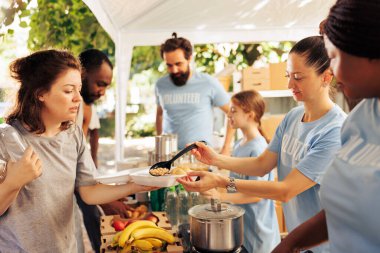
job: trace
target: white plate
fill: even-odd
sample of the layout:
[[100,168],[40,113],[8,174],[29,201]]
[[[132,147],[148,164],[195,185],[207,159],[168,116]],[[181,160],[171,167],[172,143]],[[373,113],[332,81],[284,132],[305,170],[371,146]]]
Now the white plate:
[[105,184],[120,184],[127,183],[132,180],[131,179],[130,174],[138,171],[145,170],[148,168],[132,168],[134,169],[129,169],[120,171],[115,173],[110,174],[102,175],[95,177],[95,180],[98,182]]
[[177,185],[178,183],[175,179],[185,176],[183,175],[171,175],[157,176],[153,176],[149,174],[149,169],[145,169],[145,170],[138,171],[130,174],[130,178],[131,177],[133,182],[137,184],[148,186],[159,187],[168,187]]

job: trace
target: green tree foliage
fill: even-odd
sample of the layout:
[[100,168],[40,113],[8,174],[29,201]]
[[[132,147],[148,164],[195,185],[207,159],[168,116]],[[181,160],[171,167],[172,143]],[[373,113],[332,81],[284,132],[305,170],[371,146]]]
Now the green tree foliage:
[[130,76],[133,76],[135,74],[140,73],[147,70],[153,70],[157,73],[160,66],[161,63],[162,65],[162,60],[160,54],[160,48],[157,46],[141,46],[133,48],[133,52],[131,66],[131,71]]
[[2,3],[3,6],[1,6],[0,11],[0,37],[4,37],[7,34],[12,35],[14,34],[14,30],[10,28],[6,28],[13,23],[17,15],[20,21],[19,26],[26,28],[28,25],[26,21],[26,17],[30,16],[30,12],[27,8],[27,7],[31,0],[8,0],[7,3]]
[[[31,0],[9,0],[8,8],[3,8],[0,18],[1,26],[6,27],[13,23],[17,16],[20,21],[20,27],[30,27],[28,47],[33,51],[50,48],[67,49],[77,55],[85,49],[96,48],[106,53],[114,63],[115,47],[114,43],[98,22],[88,7],[80,0],[37,0],[38,5],[35,9],[27,8]],[[248,44],[236,43],[195,45],[194,50],[196,54],[194,59],[198,70],[211,74],[215,73],[215,62],[222,60],[226,64],[235,64],[239,70],[251,65],[258,59],[268,63],[273,59],[282,60],[293,44],[289,42],[273,43],[264,42]],[[150,76],[140,85],[154,85],[156,79],[167,71],[160,55],[159,46],[134,47],[130,77],[143,72]],[[128,117],[127,122],[129,128],[135,131],[127,134],[144,136],[153,132],[154,128],[151,124],[141,127],[142,122]],[[114,119],[108,120],[104,119],[102,123],[102,129],[110,129],[105,135],[113,135]],[[8,29],[6,33],[12,36],[14,30]],[[137,117],[142,112],[130,116]],[[30,24],[26,23],[30,17]],[[0,29],[0,37],[1,31],[5,29]]]
[[252,66],[258,58],[267,63],[272,62],[270,61],[278,62],[282,61],[282,58],[287,54],[294,43],[292,42],[262,42],[260,43],[233,43],[215,44],[195,45],[195,61],[196,65],[200,70],[211,74],[215,73],[215,63],[221,59],[223,59],[225,64],[233,64],[240,70],[248,66]]
[[234,43],[235,45],[227,43],[228,44],[213,44],[195,45],[195,61],[197,66],[200,70],[211,74],[215,73],[215,63],[221,59],[223,59],[226,64],[232,64],[236,65],[240,69],[252,65],[258,58],[261,54],[258,50],[259,44],[248,44]]
[[32,12],[30,24],[31,29],[29,34],[28,47],[33,51],[42,49],[55,48],[68,49],[77,55],[85,49],[94,48],[101,50],[110,56],[111,60],[114,60],[115,45],[109,36],[99,24],[96,18],[85,4],[80,0],[38,0],[38,8]]
[[[57,48],[68,49],[77,55],[82,51],[89,48],[96,48],[105,52],[114,62],[115,45],[108,35],[100,25],[95,17],[86,5],[80,0],[37,0],[38,8],[30,10],[26,9],[31,0],[9,0],[9,8],[1,10],[6,14],[2,16],[2,24],[9,25],[14,21],[15,16],[19,16],[21,21],[20,25],[26,26],[25,17],[30,16],[30,31],[28,43],[28,47],[33,51],[50,48]],[[288,51],[291,45],[287,42],[281,43],[273,43],[261,42],[263,43],[241,44],[237,44],[233,47],[214,44],[196,45],[194,49],[196,53],[195,58],[196,65],[200,70],[211,74],[215,72],[215,62],[223,58],[226,64],[234,64],[240,69],[253,64],[260,56],[268,58],[270,54],[276,53],[279,59]],[[152,70],[155,75],[161,75],[165,70],[162,63],[158,46],[134,47],[131,68],[131,76],[146,70]]]
[[[257,59],[262,58],[263,61],[268,63],[272,61],[278,62],[282,61],[282,58],[287,54],[294,43],[292,42],[262,42],[260,43],[245,43],[247,44],[239,43],[211,44],[195,45],[194,48],[195,56],[194,60],[198,70],[204,72],[211,74],[215,74],[215,63],[221,59],[223,59],[226,65],[229,64],[234,64],[240,70],[248,66],[252,66]],[[131,69],[131,76],[144,71],[151,70],[154,77],[162,75],[167,71],[160,55],[160,46],[141,46],[134,48]],[[277,58],[274,60],[270,60],[270,58]]]

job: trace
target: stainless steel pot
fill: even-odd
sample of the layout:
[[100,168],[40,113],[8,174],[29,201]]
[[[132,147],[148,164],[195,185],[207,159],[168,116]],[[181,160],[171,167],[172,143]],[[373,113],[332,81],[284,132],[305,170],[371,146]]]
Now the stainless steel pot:
[[211,200],[211,204],[206,204],[194,206],[188,211],[190,218],[190,239],[193,246],[200,252],[227,252],[234,251],[243,245],[243,217],[245,210],[241,207],[224,203],[220,203],[219,201]]

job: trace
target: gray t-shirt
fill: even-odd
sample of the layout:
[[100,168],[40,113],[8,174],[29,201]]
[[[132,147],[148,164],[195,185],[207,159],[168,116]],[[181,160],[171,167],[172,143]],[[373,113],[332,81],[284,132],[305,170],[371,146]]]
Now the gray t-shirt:
[[[70,129],[61,132],[53,137],[41,137],[30,133],[16,120],[12,125],[20,133],[22,140],[33,148],[42,162],[42,175],[22,188],[17,197],[6,212],[0,218],[0,253],[31,252],[77,252],[74,222],[74,189],[79,186],[92,185],[96,183],[94,179],[95,167],[89,151],[86,146],[82,130],[74,124]],[[6,153],[7,147],[2,144],[0,155]]]

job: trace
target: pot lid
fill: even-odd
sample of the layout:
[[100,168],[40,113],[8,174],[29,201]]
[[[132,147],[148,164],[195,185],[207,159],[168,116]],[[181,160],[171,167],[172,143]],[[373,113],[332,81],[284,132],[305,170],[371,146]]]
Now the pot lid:
[[[193,217],[199,219],[232,219],[237,218],[243,215],[244,215],[245,211],[244,209],[238,206],[226,203],[218,203],[216,206],[211,204],[209,204],[197,205],[189,209],[188,214]],[[218,209],[218,204],[219,204],[219,208]]]

